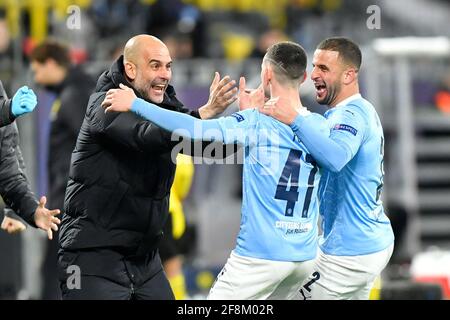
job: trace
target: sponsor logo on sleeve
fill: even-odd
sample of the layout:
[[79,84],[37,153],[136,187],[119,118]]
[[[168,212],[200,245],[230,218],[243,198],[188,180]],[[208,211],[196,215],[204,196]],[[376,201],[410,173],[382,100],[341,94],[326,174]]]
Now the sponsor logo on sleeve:
[[333,130],[338,130],[345,131],[349,132],[355,136],[356,136],[357,132],[357,129],[356,129],[351,126],[344,124],[336,124],[335,126],[334,124]]

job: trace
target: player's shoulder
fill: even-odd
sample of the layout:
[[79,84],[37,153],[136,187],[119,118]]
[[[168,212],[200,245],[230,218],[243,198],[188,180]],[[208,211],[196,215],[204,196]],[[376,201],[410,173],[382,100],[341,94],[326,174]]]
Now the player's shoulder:
[[356,99],[351,101],[344,105],[339,106],[332,109],[331,113],[329,114],[327,118],[339,119],[343,121],[344,120],[349,124],[359,124],[363,125],[367,124],[367,119],[370,118],[370,114],[371,112],[362,99]]
[[355,99],[351,101],[347,104],[341,108],[341,112],[348,112],[352,114],[357,114],[361,115],[365,117],[368,115],[372,114],[375,110],[372,104],[367,100],[361,97],[362,98]]

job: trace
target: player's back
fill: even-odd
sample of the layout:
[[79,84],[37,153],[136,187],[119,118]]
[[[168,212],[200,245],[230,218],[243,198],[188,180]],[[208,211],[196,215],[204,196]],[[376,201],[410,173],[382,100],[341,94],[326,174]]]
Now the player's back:
[[320,207],[320,212],[324,217],[323,227],[324,235],[320,242],[322,250],[327,254],[340,255],[360,255],[372,253],[387,248],[393,241],[393,234],[389,219],[385,214],[380,196],[382,191],[384,170],[383,168],[384,138],[382,126],[374,107],[366,100],[360,97],[342,106],[336,107],[328,111],[325,115],[331,131],[331,135],[346,135],[351,138],[340,140],[347,143],[354,152],[353,158],[338,173],[323,169],[323,176],[319,187]]
[[272,260],[285,261],[302,261],[309,260],[315,257],[317,242],[317,228],[318,208],[317,193],[320,174],[317,165],[302,143],[300,143],[290,127],[260,113],[256,110],[247,110],[233,115],[241,123],[240,127],[245,129],[245,137],[241,142],[245,147],[243,178],[243,196],[241,226],[237,241],[236,253],[242,256]]

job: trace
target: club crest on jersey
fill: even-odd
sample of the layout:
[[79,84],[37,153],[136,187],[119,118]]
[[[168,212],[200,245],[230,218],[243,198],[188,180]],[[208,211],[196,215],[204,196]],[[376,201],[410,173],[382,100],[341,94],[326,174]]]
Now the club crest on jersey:
[[237,113],[233,113],[232,115],[231,113],[231,116],[236,118],[238,122],[241,122],[245,120],[245,119],[241,114]]
[[356,136],[357,132],[357,130],[351,126],[343,124],[336,124],[335,126],[334,124],[333,130],[340,130],[349,132],[355,136]]

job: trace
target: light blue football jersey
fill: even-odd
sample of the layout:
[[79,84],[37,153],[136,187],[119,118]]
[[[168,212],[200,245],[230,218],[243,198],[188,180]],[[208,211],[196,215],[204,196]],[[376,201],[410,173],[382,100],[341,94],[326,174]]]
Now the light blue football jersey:
[[[318,228],[317,224],[318,214],[318,203],[317,196],[320,173],[315,161],[293,132],[290,127],[270,117],[264,115],[255,110],[245,110],[224,118],[217,119],[222,132],[224,143],[241,143],[245,148],[243,171],[243,197],[240,229],[235,250],[238,255],[271,260],[286,261],[303,261],[312,259],[316,256]],[[328,131],[327,127],[323,125],[323,130]]]
[[330,137],[348,150],[352,156],[351,160],[338,172],[333,172],[324,168],[319,188],[320,213],[323,217],[323,235],[318,242],[324,253],[334,255],[363,255],[373,253],[384,249],[393,243],[394,239],[393,231],[389,219],[385,214],[380,196],[382,191],[384,171],[383,167],[384,141],[383,129],[379,118],[372,104],[360,96],[356,95],[324,113],[330,130]]
[[[306,261],[314,258],[317,250],[317,235],[318,203],[317,196],[320,174],[315,160],[307,151],[304,145],[290,127],[253,109],[235,113],[228,117],[209,120],[199,120],[185,114],[160,108],[141,99],[135,99],[132,105],[132,111],[166,129],[193,140],[220,141],[227,144],[238,143],[244,146],[243,195],[240,230],[235,251],[238,255],[277,261]],[[314,127],[321,134],[328,137],[329,131],[325,120]],[[311,116],[312,121],[316,117],[324,118],[316,114]]]

